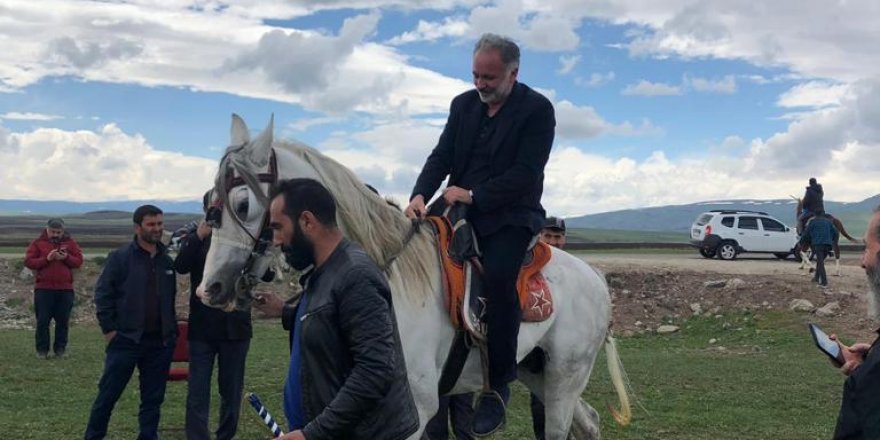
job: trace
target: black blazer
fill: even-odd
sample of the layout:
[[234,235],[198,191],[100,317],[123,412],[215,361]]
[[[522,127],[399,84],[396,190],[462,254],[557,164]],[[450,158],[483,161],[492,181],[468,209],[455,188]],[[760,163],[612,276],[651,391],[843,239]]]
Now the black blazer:
[[[507,225],[524,226],[536,233],[543,227],[545,212],[540,202],[543,190],[544,169],[553,143],[556,123],[553,106],[547,98],[522,83],[515,83],[510,95],[498,115],[498,126],[490,141],[490,178],[472,188],[474,203],[471,209],[470,218],[478,233],[484,237]],[[482,115],[487,106],[480,101],[478,92],[474,89],[457,96],[452,101],[447,123],[437,144],[429,156],[418,178],[411,197],[422,195],[426,201],[432,197],[445,177],[450,175],[449,186],[455,186],[466,170]]]
[[194,231],[183,238],[180,250],[174,262],[175,269],[178,273],[190,275],[189,324],[188,336],[189,340],[206,341],[246,340],[252,338],[252,327],[250,310],[239,310],[228,312],[204,305],[196,294],[196,290],[203,278],[204,267],[211,240],[210,235],[201,241]]

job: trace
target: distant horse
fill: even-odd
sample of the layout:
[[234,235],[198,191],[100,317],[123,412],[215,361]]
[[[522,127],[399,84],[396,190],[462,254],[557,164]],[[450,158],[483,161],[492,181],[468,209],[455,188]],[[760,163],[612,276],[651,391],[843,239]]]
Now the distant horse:
[[[273,139],[272,123],[255,139],[251,141],[244,121],[234,115],[231,129],[232,141],[221,162],[215,183],[214,200],[216,226],[198,294],[207,305],[226,309],[250,301],[250,289],[237,287],[260,275],[250,273],[258,252],[254,252],[263,235],[269,202],[266,190],[273,179],[301,177],[316,179],[329,189],[337,203],[337,221],[345,236],[361,245],[388,277],[411,389],[419,412],[420,430],[410,438],[418,439],[428,421],[438,409],[438,384],[455,332],[448,314],[436,239],[427,226],[416,229],[401,211],[370,190],[348,169],[314,149],[299,143]],[[537,346],[547,354],[543,371],[536,373],[520,366],[519,378],[546,405],[546,439],[599,438],[598,413],[581,399],[598,353],[604,342],[612,380],[620,400],[619,423],[627,424],[631,413],[614,340],[610,333],[611,304],[609,291],[604,279],[583,260],[553,248],[551,259],[542,271],[553,293],[555,311],[547,321],[535,323],[523,323],[519,335],[517,359],[521,360]],[[461,376],[450,393],[455,394],[480,390],[482,377],[478,350],[472,350]]]
[[[797,233],[799,237],[803,234],[807,225],[811,219],[801,221],[801,217],[803,210],[803,199],[792,196],[791,197],[797,201],[796,208],[796,223]],[[814,268],[813,264],[810,260],[810,256],[808,252],[810,248],[809,242],[800,245],[799,251],[801,262],[799,269],[803,270],[808,267],[810,269],[807,273],[813,272]],[[839,233],[852,242],[862,243],[848,234],[842,222],[837,218],[830,214],[826,213]],[[833,242],[832,247],[835,259],[835,276],[841,276],[840,267],[840,254],[839,237]]]

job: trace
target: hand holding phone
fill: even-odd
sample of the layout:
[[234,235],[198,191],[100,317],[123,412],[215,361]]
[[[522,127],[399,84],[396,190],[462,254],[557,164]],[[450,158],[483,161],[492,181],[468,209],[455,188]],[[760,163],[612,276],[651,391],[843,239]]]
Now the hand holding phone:
[[843,366],[845,362],[843,351],[844,349],[839,342],[830,338],[827,334],[814,324],[808,324],[808,327],[817,346],[823,353],[825,353],[838,368]]

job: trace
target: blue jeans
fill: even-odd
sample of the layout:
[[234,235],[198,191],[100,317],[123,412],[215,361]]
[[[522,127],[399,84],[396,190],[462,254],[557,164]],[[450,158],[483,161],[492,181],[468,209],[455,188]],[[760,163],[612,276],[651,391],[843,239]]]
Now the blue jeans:
[[167,378],[174,346],[174,339],[166,346],[160,338],[144,338],[138,343],[118,335],[107,345],[104,370],[98,386],[98,394],[94,402],[85,435],[85,440],[93,440],[105,438],[113,408],[125,389],[136,366],[139,371],[140,399],[138,440],[158,440],[158,427],[160,416],[160,407],[164,400]]
[[218,364],[218,387],[221,400],[218,425],[215,439],[222,440],[232,439],[236,434],[239,418],[244,382],[245,364],[250,342],[249,338],[242,340],[229,340],[211,341],[189,340],[190,363],[189,368],[190,373],[186,405],[186,435],[189,440],[211,439],[209,428],[210,387],[215,357]]

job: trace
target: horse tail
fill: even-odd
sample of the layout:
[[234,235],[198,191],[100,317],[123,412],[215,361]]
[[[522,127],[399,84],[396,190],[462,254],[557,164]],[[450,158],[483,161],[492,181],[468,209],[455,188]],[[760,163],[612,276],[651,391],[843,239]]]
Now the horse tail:
[[838,231],[842,235],[852,242],[860,243],[861,241],[854,238],[847,233],[842,222],[836,217],[832,217],[832,221],[835,227]]
[[618,352],[615,339],[609,330],[608,334],[605,339],[605,346],[609,375],[618,397],[620,408],[618,411],[609,404],[609,409],[612,416],[619,425],[626,426],[630,423],[632,415],[630,402],[621,361]]

